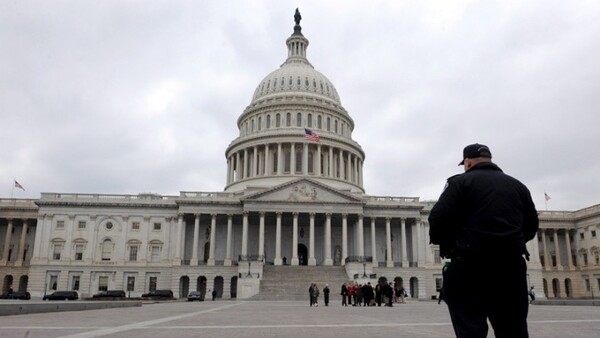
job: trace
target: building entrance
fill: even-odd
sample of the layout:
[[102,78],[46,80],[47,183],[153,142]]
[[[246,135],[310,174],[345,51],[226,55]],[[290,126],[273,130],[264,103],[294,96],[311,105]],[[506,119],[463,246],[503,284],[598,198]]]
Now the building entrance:
[[308,252],[307,247],[303,244],[298,244],[298,253],[299,265],[307,265],[308,263]]

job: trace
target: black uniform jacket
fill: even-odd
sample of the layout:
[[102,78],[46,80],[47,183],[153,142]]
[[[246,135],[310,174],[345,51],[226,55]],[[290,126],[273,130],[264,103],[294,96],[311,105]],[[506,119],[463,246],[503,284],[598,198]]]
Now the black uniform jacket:
[[521,182],[506,174],[494,163],[484,162],[476,165],[466,172],[449,178],[445,189],[431,211],[429,218],[431,243],[440,245],[440,255],[447,258],[476,256],[482,254],[489,256],[505,256],[509,254],[527,254],[524,244],[535,236],[539,225],[538,215],[528,189]]

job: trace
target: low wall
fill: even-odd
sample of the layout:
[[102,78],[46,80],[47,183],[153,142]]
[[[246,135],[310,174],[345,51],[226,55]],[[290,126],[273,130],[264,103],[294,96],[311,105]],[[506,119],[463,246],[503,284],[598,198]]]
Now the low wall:
[[112,302],[108,301],[40,301],[13,300],[8,301],[0,301],[0,316],[15,315],[36,313],[89,310],[114,308],[139,307],[142,305],[142,301],[116,301]]

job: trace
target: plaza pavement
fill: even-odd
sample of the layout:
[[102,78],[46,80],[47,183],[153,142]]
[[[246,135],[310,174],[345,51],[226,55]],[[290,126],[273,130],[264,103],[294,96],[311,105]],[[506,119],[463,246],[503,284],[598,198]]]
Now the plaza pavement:
[[[0,317],[0,337],[170,337],[334,337],[339,338],[360,337],[454,337],[446,306],[433,301],[410,301],[406,304],[395,304],[393,308],[381,307],[342,307],[336,303],[329,306],[309,307],[308,301],[226,301],[145,303],[141,307],[15,315]],[[600,306],[532,305],[530,309],[529,328],[531,337],[581,338],[600,337]],[[487,337],[495,337],[491,329]]]

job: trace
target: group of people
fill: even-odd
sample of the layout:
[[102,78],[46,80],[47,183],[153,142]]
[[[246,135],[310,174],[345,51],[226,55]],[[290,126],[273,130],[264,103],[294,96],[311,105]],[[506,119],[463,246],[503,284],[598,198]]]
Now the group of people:
[[367,284],[350,283],[346,283],[341,286],[342,306],[375,306],[375,305],[379,306],[383,305],[392,307],[392,303],[405,303],[406,291],[400,283],[385,282],[381,281],[374,288],[369,281]]
[[[310,307],[311,306],[318,306],[318,301],[320,293],[320,291],[316,283],[312,283],[309,288]],[[323,289],[324,301],[324,305],[328,307],[329,301],[329,296],[330,290],[327,283]]]

